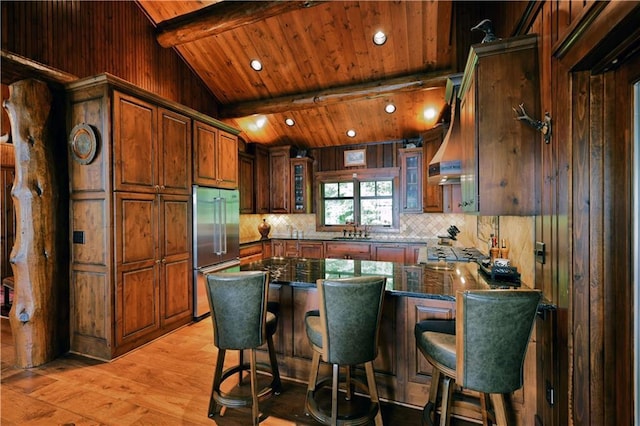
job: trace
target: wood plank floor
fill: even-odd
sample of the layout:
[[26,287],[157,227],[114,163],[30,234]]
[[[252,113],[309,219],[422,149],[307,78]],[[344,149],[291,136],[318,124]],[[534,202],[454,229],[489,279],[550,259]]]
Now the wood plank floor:
[[[18,425],[152,425],[250,425],[250,409],[228,409],[223,417],[218,417],[213,421],[207,417],[207,413],[216,352],[212,342],[211,322],[207,319],[184,327],[114,361],[107,363],[73,355],[59,358],[41,367],[25,370],[13,367],[15,356],[9,320],[1,318],[1,382],[0,389],[1,407],[0,422],[3,426]],[[305,384],[285,381],[283,394],[264,400],[260,405],[261,410],[267,417],[261,424],[266,426],[313,425],[318,424],[304,414]],[[382,415],[385,425],[421,425],[421,410],[384,403]]]

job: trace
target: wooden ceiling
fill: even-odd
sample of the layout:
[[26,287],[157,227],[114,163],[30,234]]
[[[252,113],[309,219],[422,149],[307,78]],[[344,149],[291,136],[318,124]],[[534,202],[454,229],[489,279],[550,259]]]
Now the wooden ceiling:
[[[310,148],[358,144],[415,138],[435,125],[443,108],[446,77],[452,73],[455,55],[452,39],[453,4],[449,1],[265,1],[261,2],[173,1],[136,0],[157,30],[157,40],[162,46],[175,49],[219,101],[219,119],[241,130],[244,141],[272,145],[288,144]],[[387,42],[381,46],[373,45],[373,36],[379,29],[387,33]],[[263,69],[257,73],[248,66],[253,58],[263,62]],[[396,104],[396,112],[389,114],[383,110],[388,103]],[[435,117],[425,118],[425,108],[434,108]],[[347,129],[354,129],[357,135],[350,139],[346,134]],[[285,125],[286,117],[296,121],[293,127]],[[263,127],[257,127],[258,118],[263,118]]]

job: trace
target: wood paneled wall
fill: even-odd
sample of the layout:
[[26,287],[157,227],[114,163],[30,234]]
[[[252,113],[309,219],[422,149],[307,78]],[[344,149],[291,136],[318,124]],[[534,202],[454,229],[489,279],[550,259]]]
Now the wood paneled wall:
[[82,78],[107,72],[130,82],[144,89],[213,117],[217,116],[217,102],[204,85],[183,62],[174,50],[162,48],[156,41],[152,25],[134,1],[112,1],[55,0],[47,1],[1,2],[2,24],[2,49],[21,55]]
[[[399,166],[397,161],[398,149],[403,147],[404,142],[387,142],[381,143],[359,145],[339,146],[310,150],[310,156],[317,160],[317,171],[322,172],[326,171],[351,170],[355,171],[359,168],[382,168]],[[365,149],[366,155],[366,166],[344,168],[344,152],[350,150],[355,150],[358,149]]]
[[[542,111],[549,111],[553,120],[553,137],[550,145],[541,144],[541,167],[537,182],[541,195],[541,213],[536,219],[536,240],[546,243],[546,263],[536,265],[536,287],[558,306],[552,337],[553,360],[543,359],[543,380],[549,380],[555,391],[555,405],[551,405],[539,396],[538,411],[541,424],[633,424],[633,302],[632,261],[629,240],[632,213],[630,183],[631,172],[632,116],[631,87],[640,77],[640,59],[637,54],[617,69],[600,74],[592,71],[608,50],[597,47],[604,39],[612,49],[623,43],[625,37],[637,37],[637,33],[614,34],[620,22],[637,20],[639,5],[628,2],[609,3],[588,1],[570,2],[553,0],[542,2],[510,2],[501,7],[496,28],[539,34],[541,97]],[[520,27],[519,19],[524,11],[528,24]],[[521,9],[523,3],[530,9]]]

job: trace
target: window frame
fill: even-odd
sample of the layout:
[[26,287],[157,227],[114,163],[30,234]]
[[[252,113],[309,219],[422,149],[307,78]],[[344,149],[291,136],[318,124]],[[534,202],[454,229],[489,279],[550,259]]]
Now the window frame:
[[[353,171],[355,170],[349,170],[326,172],[317,172],[315,175],[316,193],[316,230],[326,232],[342,232],[345,228],[346,224],[334,225],[324,225],[324,209],[323,184],[327,183],[354,182],[354,217],[359,221],[360,215],[360,181],[385,180],[392,180],[392,200],[393,205],[392,212],[392,226],[372,225],[369,226],[369,232],[374,233],[396,233],[400,231],[400,217],[399,213],[400,193],[399,167],[392,167],[390,168],[383,168]],[[359,222],[357,226],[362,226]]]

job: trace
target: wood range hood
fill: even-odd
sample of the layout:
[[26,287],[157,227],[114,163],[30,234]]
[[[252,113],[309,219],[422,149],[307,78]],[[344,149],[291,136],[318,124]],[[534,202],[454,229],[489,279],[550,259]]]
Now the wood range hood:
[[429,184],[449,185],[454,184],[459,184],[462,171],[462,146],[460,124],[460,110],[458,98],[458,92],[462,78],[462,73],[450,76],[447,80],[445,98],[451,109],[451,117],[448,130],[444,140],[440,147],[433,157],[428,166],[428,180]]

